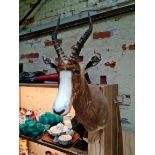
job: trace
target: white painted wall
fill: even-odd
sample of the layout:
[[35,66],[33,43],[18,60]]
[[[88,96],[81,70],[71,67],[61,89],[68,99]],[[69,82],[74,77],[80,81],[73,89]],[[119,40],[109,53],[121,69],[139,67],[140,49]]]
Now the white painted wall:
[[[100,84],[100,75],[106,75],[108,84],[112,84],[119,83],[119,92],[120,98],[124,97],[124,104],[129,104],[129,106],[121,106],[121,116],[123,119],[123,127],[128,128],[134,130],[135,118],[134,120],[135,97],[135,85],[134,87],[135,72],[134,68],[135,64],[135,50],[129,50],[129,46],[134,44],[135,40],[134,39],[134,20],[135,18],[133,13],[131,14],[125,15],[110,19],[106,20],[102,20],[94,23],[94,27],[93,32],[100,32],[111,31],[112,35],[111,37],[98,39],[93,39],[93,33],[88,40],[81,52],[84,57],[84,62],[88,62],[93,54],[94,50],[96,50],[101,53],[102,57],[102,61],[95,67],[90,70],[89,71],[90,78],[93,83]],[[53,46],[45,46],[45,40],[51,40],[51,36],[47,36],[39,38],[20,42],[19,50],[21,55],[27,53],[39,53],[39,58],[34,58],[33,63],[29,63],[27,59],[20,59],[19,61],[24,63],[24,71],[34,71],[39,70],[48,69],[48,73],[56,72],[48,66],[43,63],[41,56],[44,55],[54,58],[56,58],[56,53]],[[64,31],[58,34],[58,38],[62,39],[62,44],[61,46],[65,52],[66,55],[69,55],[71,51],[70,47],[77,41],[87,28],[87,26],[83,26],[81,27],[72,29]],[[111,62],[116,61],[116,66],[113,68],[103,65],[107,62]],[[125,95],[130,95],[130,99],[126,98]],[[125,44],[126,50],[121,47]]]

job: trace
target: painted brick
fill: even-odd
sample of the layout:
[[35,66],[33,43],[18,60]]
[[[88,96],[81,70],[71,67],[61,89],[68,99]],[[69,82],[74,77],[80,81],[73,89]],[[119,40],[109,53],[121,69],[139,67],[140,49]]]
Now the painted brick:
[[103,65],[113,68],[116,66],[116,62],[114,61],[110,62],[103,63],[105,64]]
[[128,48],[130,50],[135,50],[135,44],[131,44],[133,45],[129,45]]
[[37,16],[36,15],[35,20],[41,20],[47,17],[46,14],[41,14]]
[[130,121],[129,123],[128,118],[121,118],[121,123],[124,124],[130,124]]
[[126,44],[123,44],[122,47],[123,50],[126,50],[127,49]]
[[124,44],[123,43],[122,48],[124,51],[127,50],[135,50],[135,44],[131,44],[127,46],[128,45]]
[[104,76],[100,76],[100,84],[107,84],[107,78],[104,74]]
[[[45,46],[52,46],[53,44],[54,43],[50,40],[46,40],[44,43]],[[60,46],[62,44],[62,40],[60,39],[58,39],[57,42]]]
[[72,16],[72,12],[68,11],[70,12],[65,12],[64,15],[66,17]]
[[43,19],[40,20],[40,24],[44,24],[47,23],[52,20],[57,19],[52,17],[54,16],[50,17],[47,17]]
[[112,36],[112,32],[110,31],[106,31],[104,32],[94,32],[93,35],[93,39],[101,39],[108,38]]
[[47,16],[45,17],[55,16],[57,13],[55,11],[51,10],[50,11],[46,11],[43,15]]
[[33,60],[32,59],[28,59],[29,64],[30,63],[33,63]]
[[126,94],[125,93],[125,97],[129,99],[131,98],[131,96]]
[[72,9],[75,10],[80,10],[78,11],[85,9],[87,6],[87,2],[82,2],[78,3],[75,5],[76,4],[72,5]]
[[53,45],[52,41],[48,40],[47,39],[44,43],[45,46],[52,46]]
[[[64,4],[63,0],[55,0],[57,1],[53,1],[53,6],[56,10],[57,9],[64,7]],[[68,1],[70,2],[70,6],[72,1]]]
[[78,0],[73,0],[71,1],[64,1],[64,6],[68,6],[77,4],[78,2]]
[[39,53],[30,53],[28,54],[21,54],[20,59],[24,59],[24,58],[28,59],[33,58],[39,58]]
[[60,46],[62,43],[62,39],[57,39],[57,42]]
[[115,19],[115,21],[119,21],[121,17],[120,16],[116,16]]
[[35,20],[33,16],[32,18],[27,19],[21,24],[25,26],[26,26],[33,23]]

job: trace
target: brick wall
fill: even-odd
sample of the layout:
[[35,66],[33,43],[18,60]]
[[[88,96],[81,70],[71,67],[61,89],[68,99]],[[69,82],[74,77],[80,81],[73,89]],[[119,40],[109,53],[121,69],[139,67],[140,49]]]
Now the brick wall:
[[[90,79],[91,79],[93,83],[100,84],[100,76],[106,76],[107,82],[109,84],[119,83],[119,99],[122,100],[124,105],[121,106],[121,113],[122,123],[123,127],[128,128],[134,130],[134,126],[135,122],[134,117],[135,100],[134,98],[135,94],[134,79],[135,74],[134,69],[135,56],[134,23],[134,13],[130,13],[130,14],[118,16],[114,18],[99,21],[94,23],[94,27],[93,32],[91,36],[88,40],[81,52],[81,54],[84,58],[84,62],[86,62],[90,59],[93,54],[94,50],[100,52],[102,56],[102,61],[95,67],[89,70]],[[50,36],[42,37],[24,41],[21,41],[19,46],[20,56],[19,61],[24,63],[24,70],[27,71],[46,70],[48,74],[55,72],[55,70],[44,64],[42,60],[41,56],[44,55],[55,58],[56,54],[52,44]],[[70,16],[75,13],[76,14],[82,10],[93,6],[98,1],[90,0],[52,0],[46,0],[41,8],[34,16],[30,16],[30,18],[34,17],[34,21],[27,25],[27,27],[48,22],[57,18],[58,13],[64,13],[63,16]],[[61,46],[67,55],[69,55],[71,50],[71,46],[77,41],[87,28],[87,26],[81,26],[73,29],[61,31],[58,36]],[[20,17],[21,18],[26,7],[28,8],[28,0],[26,1],[20,1]],[[103,3],[107,3],[107,0],[97,4],[99,8]],[[36,2],[31,0],[31,3]]]
[[[61,17],[66,17],[74,15],[80,13],[81,11],[95,9],[99,10],[101,8],[107,8],[115,6],[117,4],[124,2],[129,2],[134,0],[42,0],[42,2],[37,7],[23,24],[23,27],[26,28],[36,25],[39,25],[44,24],[50,21],[57,19],[58,15],[62,14],[61,15]],[[19,18],[22,19],[26,14],[33,6],[38,0],[20,0],[19,6],[20,6]]]

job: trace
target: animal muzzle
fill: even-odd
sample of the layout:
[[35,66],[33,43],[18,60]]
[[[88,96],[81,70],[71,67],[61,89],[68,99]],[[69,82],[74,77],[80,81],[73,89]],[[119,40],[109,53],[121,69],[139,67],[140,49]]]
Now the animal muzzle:
[[53,111],[55,114],[62,115],[66,115],[70,110],[72,105],[71,101],[72,97],[72,72],[70,71],[60,71],[60,82],[58,91],[53,107]]
[[64,109],[60,111],[55,111],[55,109],[53,109],[53,112],[58,115],[62,115],[65,111],[65,109]]

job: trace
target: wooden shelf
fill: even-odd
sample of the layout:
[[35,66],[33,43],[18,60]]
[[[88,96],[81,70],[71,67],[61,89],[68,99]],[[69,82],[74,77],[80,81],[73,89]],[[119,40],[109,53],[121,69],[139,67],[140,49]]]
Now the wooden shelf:
[[19,83],[19,86],[32,87],[47,87],[58,88],[58,83]]
[[87,151],[85,151],[75,148],[72,146],[68,148],[59,147],[59,146],[46,142],[40,139],[38,140],[33,139],[29,138],[26,138],[22,136],[20,136],[20,138],[25,139],[32,142],[45,146],[59,151],[65,153],[71,153],[73,155],[80,155],[78,154],[84,155],[88,155]]
[[[49,87],[58,88],[59,84],[57,83],[19,83],[19,86],[32,87]],[[105,84],[88,84],[91,85],[96,85],[101,86],[105,86]]]

